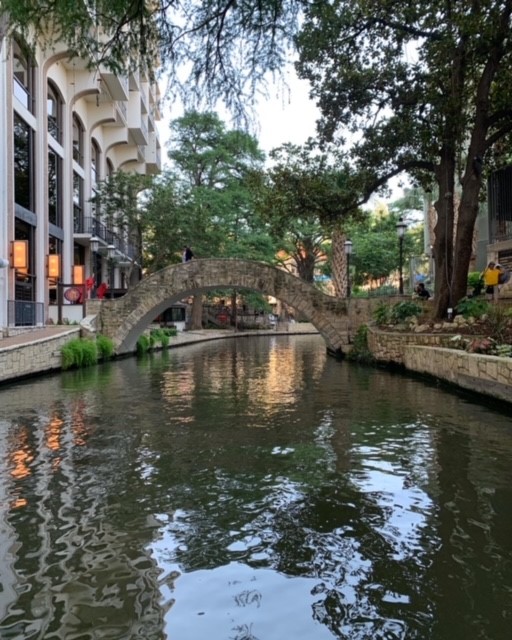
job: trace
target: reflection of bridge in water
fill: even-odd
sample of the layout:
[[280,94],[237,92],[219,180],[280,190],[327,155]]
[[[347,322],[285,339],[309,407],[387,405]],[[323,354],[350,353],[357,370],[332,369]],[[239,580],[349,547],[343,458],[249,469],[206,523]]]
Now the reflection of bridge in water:
[[273,296],[293,308],[314,325],[325,340],[329,350],[342,353],[349,341],[348,332],[347,301],[324,294],[312,285],[279,269],[259,262],[237,259],[203,259],[170,266],[142,280],[121,298],[101,301],[87,301],[87,315],[96,315],[96,326],[98,331],[112,339],[117,354],[134,352],[138,338],[151,322],[168,307],[186,297],[222,288],[246,289]]

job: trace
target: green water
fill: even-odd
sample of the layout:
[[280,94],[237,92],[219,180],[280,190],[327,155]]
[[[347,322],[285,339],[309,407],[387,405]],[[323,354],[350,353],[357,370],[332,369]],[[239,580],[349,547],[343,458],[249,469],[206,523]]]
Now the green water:
[[107,639],[232,640],[423,639],[510,639],[512,632],[512,413],[414,378],[339,362],[326,356],[324,343],[317,335],[229,340],[180,348],[142,360],[128,359],[86,371],[61,374],[0,388],[0,638],[86,640]]

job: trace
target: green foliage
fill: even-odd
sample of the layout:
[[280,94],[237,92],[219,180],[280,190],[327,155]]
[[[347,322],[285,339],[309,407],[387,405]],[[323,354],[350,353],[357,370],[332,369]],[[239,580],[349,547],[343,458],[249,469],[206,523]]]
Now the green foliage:
[[299,277],[308,282],[313,282],[315,271],[325,262],[330,234],[330,221],[334,218],[348,215],[347,210],[347,196],[340,177],[340,169],[327,154],[314,152],[309,144],[302,146],[286,144],[270,152],[273,163],[267,170],[251,176],[251,186],[257,212],[268,225],[285,267],[291,258],[296,267]]
[[96,341],[94,341],[87,339],[76,338],[64,345],[61,350],[61,365],[64,370],[74,367],[80,368],[90,366],[96,364],[98,356]]
[[162,348],[167,348],[169,345],[171,336],[175,336],[177,332],[176,327],[172,328],[164,328],[152,329],[150,335],[151,343],[151,347],[154,347],[158,342]]
[[423,312],[423,307],[415,302],[407,300],[409,301],[398,302],[393,305],[383,302],[378,305],[373,312],[373,317],[378,325],[401,323],[414,316],[420,316]]
[[[347,153],[365,184],[364,193],[368,194],[405,169],[419,185],[434,193],[437,219],[434,253],[436,280],[434,309],[438,317],[444,316],[451,299],[457,300],[465,296],[470,255],[467,249],[473,239],[475,215],[486,172],[498,163],[502,165],[510,147],[510,128],[506,105],[510,89],[509,59],[512,53],[509,3],[485,1],[469,6],[464,2],[393,2],[388,0],[372,3],[365,0],[341,0],[333,3],[316,1],[308,6],[296,41],[299,50],[298,75],[308,81],[321,109],[321,118],[318,127],[323,142],[343,143],[349,132],[364,132]],[[455,197],[455,184],[460,185],[461,192]],[[445,260],[446,256],[455,256],[455,260]]]
[[405,301],[394,304],[391,310],[391,321],[398,323],[403,322],[412,317],[421,315],[423,312],[423,307],[420,305],[412,301]]
[[479,318],[488,312],[491,305],[486,300],[479,298],[471,298],[465,297],[457,303],[456,309],[457,313],[461,315],[465,318],[473,317],[474,318]]
[[114,346],[113,341],[109,338],[100,334],[96,338],[96,343],[98,354],[98,359],[108,360],[113,356],[114,352]]
[[481,294],[485,287],[484,280],[480,272],[470,272],[468,275],[468,285],[472,290],[472,295],[477,296]]
[[352,348],[347,355],[347,359],[357,362],[369,364],[374,362],[374,357],[368,346],[368,325],[360,325],[354,337]]
[[489,336],[499,344],[506,342],[506,336],[510,320],[510,315],[509,310],[505,309],[502,305],[490,304],[487,313],[487,323],[489,331]]
[[150,350],[150,340],[149,336],[143,334],[138,338],[136,346],[136,351],[138,355],[142,355]]
[[252,195],[248,185],[249,175],[260,170],[263,162],[263,155],[255,138],[240,130],[228,128],[216,113],[188,111],[184,116],[172,121],[169,156],[172,169],[156,181],[143,205],[144,215],[148,228],[144,235],[146,250],[145,263],[151,272],[181,260],[183,245],[191,246],[196,258],[219,257],[239,257],[272,262],[276,249],[264,222],[255,214]]
[[388,303],[382,302],[373,310],[372,316],[378,325],[383,325],[389,323],[391,319],[391,305]]

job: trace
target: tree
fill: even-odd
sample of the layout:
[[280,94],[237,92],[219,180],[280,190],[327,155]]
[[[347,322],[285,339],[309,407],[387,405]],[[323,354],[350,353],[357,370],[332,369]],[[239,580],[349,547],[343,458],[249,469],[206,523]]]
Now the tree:
[[[228,130],[216,113],[189,111],[182,117],[172,122],[169,156],[172,163],[172,176],[175,217],[173,221],[174,237],[167,245],[167,256],[172,262],[180,258],[182,245],[192,245],[196,257],[238,257],[269,261],[275,253],[275,248],[263,223],[254,213],[251,195],[247,185],[247,177],[261,168],[264,157],[253,137],[239,129]],[[153,211],[161,207],[160,203],[166,192],[164,188],[161,194],[156,192],[150,201],[149,208]],[[195,298],[195,322],[199,324],[201,315]]]
[[[509,95],[512,72],[512,40],[510,36],[512,0],[482,0],[470,4],[465,0],[434,0],[427,3],[398,3],[392,0],[370,3],[363,0],[340,0],[334,3],[314,3],[306,18],[297,41],[300,54],[299,75],[310,81],[322,112],[320,131],[324,140],[333,141],[342,133],[358,134],[352,153],[357,173],[365,178],[367,194],[390,178],[406,170],[422,185],[436,184],[439,197],[435,205],[437,216],[434,250],[436,269],[436,313],[441,316],[465,294],[475,221],[485,173],[483,161],[491,165],[500,145],[509,144],[512,125]],[[460,189],[460,204],[455,211],[455,192]]]
[[246,116],[248,101],[265,82],[268,73],[279,73],[288,57],[304,0],[264,0],[255,3],[250,0],[181,0],[156,0],[151,2],[124,0],[97,0],[93,3],[64,0],[1,0],[0,39],[10,30],[21,32],[28,39],[42,34],[49,48],[57,41],[65,41],[70,50],[96,66],[104,65],[118,71],[126,70],[131,63],[151,70],[159,59],[168,72],[170,92],[184,96],[189,106],[195,98],[195,106],[213,106],[219,98],[234,112],[241,116]]
[[340,218],[345,212],[345,198],[344,185],[339,169],[334,166],[328,155],[316,152],[310,144],[302,146],[286,144],[271,152],[272,166],[258,176],[253,176],[253,188],[255,195],[257,210],[270,227],[272,234],[286,258],[291,258],[301,278],[308,282],[313,282],[315,269],[326,260],[326,244],[331,235],[330,221],[334,218]]

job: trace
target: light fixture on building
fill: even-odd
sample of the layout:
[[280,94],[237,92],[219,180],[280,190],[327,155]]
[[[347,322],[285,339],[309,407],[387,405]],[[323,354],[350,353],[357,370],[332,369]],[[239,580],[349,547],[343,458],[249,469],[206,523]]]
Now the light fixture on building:
[[49,254],[47,257],[47,274],[49,279],[59,280],[61,272],[61,268],[60,255],[58,254]]
[[83,265],[74,265],[73,268],[73,284],[76,285],[83,285],[85,281],[85,266]]
[[11,242],[10,267],[20,271],[28,271],[28,240],[15,240]]
[[97,253],[99,248],[99,240],[96,236],[92,236],[90,240],[89,244],[91,252],[93,253]]
[[347,298],[349,298],[351,294],[350,277],[350,256],[352,252],[353,244],[348,238],[344,243],[344,248],[347,261]]
[[2,258],[0,258],[0,268],[6,268],[10,266],[9,260]]

